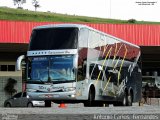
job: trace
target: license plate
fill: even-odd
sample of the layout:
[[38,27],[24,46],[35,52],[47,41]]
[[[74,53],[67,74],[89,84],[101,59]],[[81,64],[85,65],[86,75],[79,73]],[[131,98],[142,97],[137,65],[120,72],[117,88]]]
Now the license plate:
[[46,95],[41,95],[38,97],[48,98],[55,97],[53,98],[58,98],[59,96],[60,95],[56,95],[44,94]]

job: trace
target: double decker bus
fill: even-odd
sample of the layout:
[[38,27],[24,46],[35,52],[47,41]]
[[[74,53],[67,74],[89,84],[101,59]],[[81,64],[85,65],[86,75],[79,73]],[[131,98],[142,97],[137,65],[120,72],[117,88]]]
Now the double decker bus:
[[84,106],[102,106],[105,104],[112,104],[116,106],[131,106],[133,102],[138,102],[141,98],[141,91],[142,83],[141,76],[140,47],[108,34],[102,32],[92,28],[85,25],[77,24],[59,24],[55,25],[47,25],[35,27],[32,32],[31,36],[28,50],[26,55],[20,56],[17,60],[17,70],[21,70],[22,61],[25,61],[25,67],[26,89],[27,93],[32,99],[37,100],[45,100],[45,106],[47,107],[51,106],[51,101],[58,103],[84,103]]

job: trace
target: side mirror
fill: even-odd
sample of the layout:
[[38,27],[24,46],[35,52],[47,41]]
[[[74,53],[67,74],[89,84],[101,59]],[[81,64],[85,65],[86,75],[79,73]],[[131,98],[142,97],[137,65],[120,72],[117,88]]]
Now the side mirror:
[[25,55],[22,55],[18,57],[16,64],[16,70],[18,71],[22,70],[21,69],[22,60],[25,59]]

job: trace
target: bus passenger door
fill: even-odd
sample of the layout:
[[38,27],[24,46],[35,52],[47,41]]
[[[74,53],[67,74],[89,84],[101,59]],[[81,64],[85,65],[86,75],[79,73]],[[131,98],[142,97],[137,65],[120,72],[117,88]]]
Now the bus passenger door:
[[83,67],[79,67],[78,69],[77,78],[77,84],[76,89],[77,87],[78,96],[82,96],[82,91],[84,91],[85,87],[85,83],[86,83],[85,79],[86,73],[86,65],[83,65]]

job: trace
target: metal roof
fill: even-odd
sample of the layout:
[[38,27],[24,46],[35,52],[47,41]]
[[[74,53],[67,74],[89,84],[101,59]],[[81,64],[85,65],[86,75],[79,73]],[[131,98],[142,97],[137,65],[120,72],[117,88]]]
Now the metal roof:
[[[109,24],[83,23],[76,23],[86,25],[90,27],[101,31],[110,35],[112,35],[119,38],[127,41],[128,42],[141,46],[160,46],[160,25],[136,24]],[[0,43],[29,43],[30,36],[32,29],[36,27],[36,26],[47,25],[51,26],[49,25],[63,24],[59,22],[30,22],[18,21],[14,21],[0,20]],[[70,24],[68,23],[67,23],[68,25]]]

